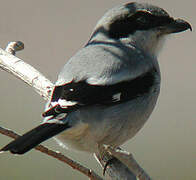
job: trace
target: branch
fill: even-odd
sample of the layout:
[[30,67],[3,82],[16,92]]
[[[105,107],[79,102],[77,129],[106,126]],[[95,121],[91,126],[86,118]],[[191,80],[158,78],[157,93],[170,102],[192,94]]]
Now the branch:
[[5,52],[4,50],[0,48],[0,68],[12,74],[19,79],[20,79],[32,87],[33,87],[34,90],[46,100],[49,100],[50,96],[51,93],[54,86],[55,85],[34,68],[30,65],[26,63],[22,60],[17,57],[12,55],[13,54],[15,54],[15,52],[23,49],[24,48],[24,44],[22,42],[18,41],[17,42],[13,42],[9,43]]
[[[20,59],[14,56],[15,52],[24,49],[24,44],[19,41],[17,42],[13,42],[9,43],[5,51],[0,48],[0,68],[1,68],[17,77],[32,87],[39,94],[46,100],[50,99],[51,94],[54,84],[46,78],[39,72],[31,66]],[[114,159],[107,167],[106,170],[111,179],[132,180],[150,180],[150,178],[138,164],[130,154],[122,150],[102,147],[100,150],[99,154],[96,154],[96,158],[104,169],[105,165],[109,160]],[[69,165],[73,168],[79,171],[87,176],[93,180],[100,180],[103,179],[91,170],[66,157],[60,153],[50,150],[42,145],[38,145],[35,149],[55,158]],[[15,138],[19,137],[19,135],[12,131],[4,128],[0,127],[0,133],[10,137]]]

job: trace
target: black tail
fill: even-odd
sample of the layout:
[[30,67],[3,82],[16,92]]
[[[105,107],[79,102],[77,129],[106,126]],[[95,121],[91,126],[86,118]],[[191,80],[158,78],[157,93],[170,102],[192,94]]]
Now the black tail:
[[70,127],[68,124],[62,124],[48,123],[44,123],[35,128],[21,136],[4,147],[0,150],[0,152],[3,151],[9,151],[14,154],[23,154],[27,152],[42,142],[56,135],[61,132]]

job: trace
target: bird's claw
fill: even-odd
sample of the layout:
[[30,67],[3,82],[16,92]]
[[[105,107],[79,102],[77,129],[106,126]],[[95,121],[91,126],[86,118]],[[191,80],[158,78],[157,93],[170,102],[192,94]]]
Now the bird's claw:
[[107,161],[104,167],[103,171],[103,175],[105,175],[106,170],[108,166],[112,165],[116,160],[116,159],[117,158],[113,157]]

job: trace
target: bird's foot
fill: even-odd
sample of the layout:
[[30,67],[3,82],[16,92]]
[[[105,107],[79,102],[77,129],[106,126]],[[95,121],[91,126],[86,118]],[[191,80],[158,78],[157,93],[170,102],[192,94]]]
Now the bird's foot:
[[106,170],[108,166],[112,165],[117,159],[114,157],[113,157],[107,161],[103,169],[103,175],[105,175]]

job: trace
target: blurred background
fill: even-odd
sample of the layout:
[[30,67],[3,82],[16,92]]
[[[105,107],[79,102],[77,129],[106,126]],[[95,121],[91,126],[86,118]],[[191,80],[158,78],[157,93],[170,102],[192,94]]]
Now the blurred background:
[[[161,93],[156,108],[148,121],[142,130],[131,140],[122,147],[132,153],[135,158],[151,177],[156,180],[196,180],[196,110],[195,106],[196,98],[196,60],[195,56],[196,48],[196,35],[195,31],[196,23],[196,0],[190,0],[183,1],[175,0],[148,0],[147,2],[160,6],[169,12],[172,16],[183,18],[192,24],[193,32],[188,31],[174,35],[168,39],[165,46],[159,56],[159,59],[162,75]],[[115,0],[106,1],[104,0],[85,0],[81,1],[75,0],[69,1],[61,0],[57,1],[47,0],[23,0],[11,1],[1,0],[0,15],[0,47],[4,49],[9,41],[19,40],[25,42],[25,50],[16,55],[33,66],[55,83],[58,73],[65,62],[79,49],[86,43],[98,19],[103,15],[105,11],[119,4],[125,3],[131,1]],[[0,126],[6,127],[15,131],[21,134],[31,129],[39,124],[42,120],[41,115],[44,109],[44,100],[28,86],[8,73],[0,69]],[[0,179],[5,180],[37,180],[46,179],[50,180],[59,179],[77,179],[86,180],[86,177],[64,164],[37,151],[33,150],[22,156],[15,156],[8,153],[0,154]],[[43,143],[53,149],[61,152],[88,167],[93,169],[101,175],[102,171],[94,158],[90,154],[69,151],[63,149],[57,145],[53,139]],[[5,136],[0,134],[0,148],[12,140]]]

